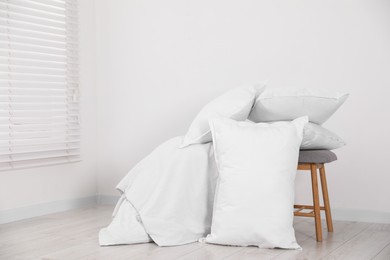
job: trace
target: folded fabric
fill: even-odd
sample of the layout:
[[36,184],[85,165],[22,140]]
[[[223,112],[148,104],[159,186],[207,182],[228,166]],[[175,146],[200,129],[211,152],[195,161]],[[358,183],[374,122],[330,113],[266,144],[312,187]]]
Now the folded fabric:
[[310,122],[322,124],[344,103],[348,96],[348,94],[343,94],[335,92],[314,90],[303,88],[288,87],[290,88],[274,88],[276,89],[267,88],[260,94],[249,116],[249,120],[256,122],[266,122],[292,120],[301,116],[308,116]]
[[141,221],[140,220],[138,213],[128,200],[127,201],[123,194],[117,204],[115,211],[114,209],[113,219],[109,226],[100,230],[99,235],[99,244],[102,246],[122,244],[127,244],[146,243],[152,241],[148,234],[147,234]]
[[123,198],[118,202],[118,206],[112,223],[100,233],[100,245],[125,244],[139,243],[141,241],[147,242],[145,235],[142,231],[141,225],[153,241],[160,246],[173,246],[196,242],[210,232],[212,209],[218,172],[216,168],[212,143],[197,145],[192,145],[185,148],[178,148],[183,138],[175,137],[163,143],[136,165],[117,185],[117,189],[123,194]]
[[325,128],[319,125],[312,123],[308,123],[304,129],[303,139],[300,148],[303,150],[311,150],[315,149],[330,150],[336,149],[346,145],[346,144],[342,139],[332,132]]
[[215,117],[222,117],[231,118],[239,121],[246,120],[258,95],[262,92],[265,87],[265,83],[260,83],[262,84],[241,86],[233,89],[215,99],[202,108],[193,121],[183,140],[181,147],[184,147],[193,144],[210,142],[212,139],[208,122],[209,119]]
[[299,149],[303,135],[303,129],[308,120],[306,116],[290,122],[260,123],[256,124],[249,122],[239,122],[224,118],[212,119],[210,122],[219,177],[215,195],[211,234],[206,237],[205,241],[209,243],[242,246],[257,246],[261,248],[276,248],[299,249],[295,236],[293,226],[294,183],[298,161]]

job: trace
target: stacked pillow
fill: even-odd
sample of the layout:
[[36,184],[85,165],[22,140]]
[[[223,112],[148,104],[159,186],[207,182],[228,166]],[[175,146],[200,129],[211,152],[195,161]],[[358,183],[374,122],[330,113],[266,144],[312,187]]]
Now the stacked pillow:
[[196,117],[185,136],[181,147],[213,141],[214,152],[219,174],[215,196],[211,232],[204,240],[209,243],[242,246],[257,246],[263,248],[276,248],[297,249],[301,248],[296,241],[293,227],[294,183],[300,149],[336,149],[346,144],[341,138],[321,126],[345,101],[348,95],[344,94],[314,91],[306,89],[266,89],[264,84],[253,86],[243,86],[234,89],[207,104]]
[[249,116],[250,120],[256,122],[266,122],[292,120],[301,116],[308,116],[310,123],[305,127],[303,140],[301,145],[301,149],[325,149],[330,150],[339,148],[345,145],[345,142],[335,134],[321,126],[325,121],[331,117],[340,106],[344,103],[349,94],[344,94],[321,90],[312,90],[305,88],[297,88],[291,87],[285,88],[265,89],[257,99],[253,108]]
[[320,149],[331,150],[339,148],[347,144],[343,140],[332,132],[321,126],[314,123],[309,123],[304,127],[303,139],[300,148],[302,150],[311,150]]
[[309,121],[321,125],[344,103],[348,96],[348,94],[343,94],[320,90],[312,90],[305,88],[300,88],[290,87],[288,88],[266,88],[257,99],[254,107],[250,114],[249,119],[255,122],[260,122],[281,121],[292,120],[300,116],[309,116]]
[[216,117],[221,117],[230,118],[239,121],[243,121],[247,119],[257,97],[262,93],[265,88],[264,82],[259,84],[240,86],[229,91],[208,103],[197,115],[193,121],[183,140],[182,147],[185,147],[192,144],[206,143],[212,141],[212,139],[208,119]]

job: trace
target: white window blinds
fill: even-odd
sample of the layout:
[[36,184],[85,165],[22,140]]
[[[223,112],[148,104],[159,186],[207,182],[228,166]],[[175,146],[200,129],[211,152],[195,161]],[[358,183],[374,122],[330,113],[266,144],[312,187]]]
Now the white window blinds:
[[77,9],[75,0],[0,0],[0,170],[5,170],[70,162],[80,160],[80,138],[79,127],[77,43]]

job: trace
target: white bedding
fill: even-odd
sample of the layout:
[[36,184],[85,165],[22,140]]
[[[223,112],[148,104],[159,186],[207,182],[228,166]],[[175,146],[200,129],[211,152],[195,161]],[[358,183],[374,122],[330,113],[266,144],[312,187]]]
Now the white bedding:
[[143,243],[151,242],[152,241],[146,232],[142,223],[139,218],[138,213],[132,205],[126,198],[123,194],[119,200],[113,214],[113,219],[109,226],[101,230],[99,234],[99,244],[102,245],[130,244]]
[[184,148],[178,148],[182,142],[182,137],[175,137],[157,147],[153,152],[134,167],[122,180],[116,187],[123,194],[114,212],[112,222],[108,227],[101,230],[99,234],[99,245],[129,244],[147,242],[151,239],[160,246],[168,246],[179,245],[194,242],[207,235],[210,231],[215,187],[218,174],[213,153],[212,143],[192,145]]

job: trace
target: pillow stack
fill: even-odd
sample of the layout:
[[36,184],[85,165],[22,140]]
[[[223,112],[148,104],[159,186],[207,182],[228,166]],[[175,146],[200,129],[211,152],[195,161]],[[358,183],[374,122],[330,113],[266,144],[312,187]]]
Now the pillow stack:
[[344,141],[333,133],[321,126],[344,102],[348,96],[347,94],[317,92],[306,89],[266,89],[264,84],[253,86],[243,86],[232,90],[209,103],[199,112],[185,136],[181,147],[213,141],[216,162],[218,167],[219,175],[215,196],[211,232],[204,240],[209,243],[240,246],[257,246],[261,248],[276,248],[297,249],[301,248],[296,241],[293,227],[294,183],[300,149],[335,149],[345,145]]
[[348,94],[333,93],[328,91],[316,91],[305,88],[295,88],[292,87],[288,88],[265,89],[257,99],[255,104],[249,116],[249,121],[258,122],[289,121],[301,116],[308,116],[310,123],[305,127],[303,140],[301,146],[302,150],[322,149],[331,150],[339,148],[345,145],[345,142],[335,134],[321,126],[325,121],[329,119],[344,102],[347,98]]

